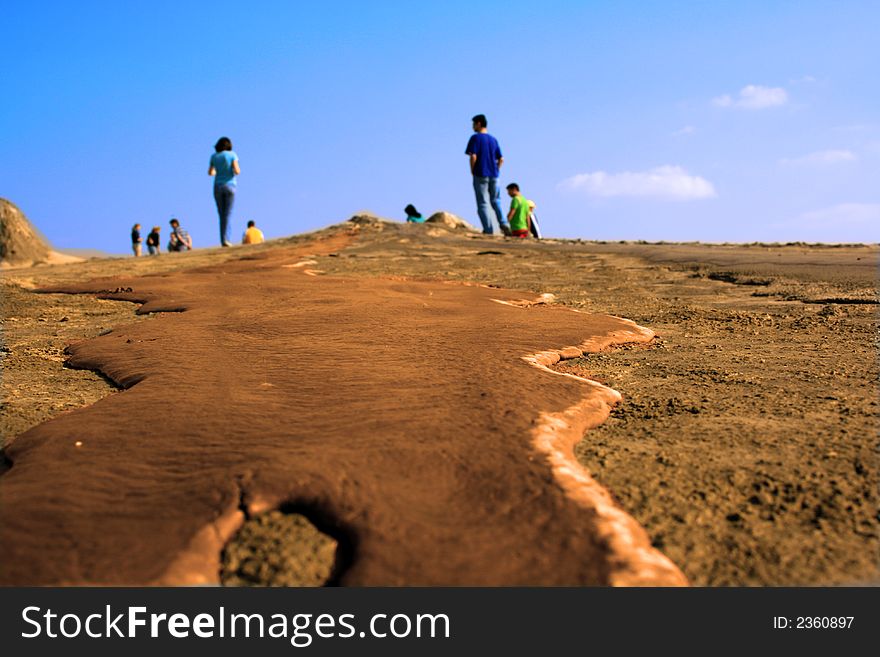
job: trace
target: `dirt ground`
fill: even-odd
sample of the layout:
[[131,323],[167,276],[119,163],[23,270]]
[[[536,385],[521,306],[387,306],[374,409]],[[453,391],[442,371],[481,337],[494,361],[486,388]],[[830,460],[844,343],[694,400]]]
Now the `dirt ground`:
[[[601,381],[624,396],[606,423],[587,432],[576,451],[581,464],[644,526],[653,542],[697,585],[861,584],[878,580],[878,479],[877,248],[869,247],[656,245],[547,241],[537,243],[446,233],[422,225],[362,228],[356,241],[335,253],[316,257],[313,267],[326,275],[393,276],[469,281],[556,295],[558,302],[585,311],[623,316],[653,330],[658,336],[651,344],[627,346],[561,363],[558,368]],[[22,431],[65,410],[90,404],[114,391],[99,375],[63,368],[63,349],[67,344],[134,320],[132,304],[78,295],[33,294],[29,288],[109,276],[154,273],[198,266],[275,248],[270,244],[250,249],[206,250],[175,257],[90,261],[82,264],[8,271],[3,275],[3,438],[7,443]],[[499,344],[511,338],[498,329]],[[139,316],[138,322],[156,321],[152,316]]]

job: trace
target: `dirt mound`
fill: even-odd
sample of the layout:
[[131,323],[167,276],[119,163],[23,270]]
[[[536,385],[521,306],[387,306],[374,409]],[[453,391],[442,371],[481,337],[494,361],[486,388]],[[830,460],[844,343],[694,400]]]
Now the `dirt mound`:
[[455,230],[464,230],[476,232],[476,229],[464,220],[454,214],[444,211],[440,211],[430,216],[426,221],[426,223],[438,225]]
[[0,266],[5,267],[30,265],[48,261],[51,253],[51,248],[17,206],[5,199],[0,198]]
[[369,212],[361,212],[352,216],[348,221],[362,227],[368,227],[381,228],[385,226],[398,223],[388,219],[382,218]]
[[[474,227],[456,215],[445,211],[438,211],[426,219],[425,224],[435,228],[440,227],[448,230],[459,231],[478,232]],[[406,224],[400,222],[380,217],[369,212],[359,212],[351,217],[348,221],[357,225],[362,228],[367,228],[380,231],[392,226],[400,227]]]

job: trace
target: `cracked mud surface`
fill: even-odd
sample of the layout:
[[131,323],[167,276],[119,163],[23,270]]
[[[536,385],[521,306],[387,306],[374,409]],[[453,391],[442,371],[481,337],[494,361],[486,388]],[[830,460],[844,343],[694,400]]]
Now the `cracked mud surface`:
[[[0,544],[0,582],[40,584],[192,584],[218,581],[220,549],[243,518],[293,504],[311,510],[353,537],[353,557],[338,583],[349,585],[539,585],[627,583],[684,584],[677,569],[651,547],[646,533],[625,514],[610,515],[584,487],[576,498],[557,483],[546,459],[531,445],[539,414],[566,414],[552,431],[572,445],[587,427],[605,419],[613,391],[528,364],[523,356],[555,348],[577,355],[627,341],[648,341],[652,334],[622,319],[549,305],[522,306],[523,292],[467,284],[366,277],[318,276],[303,267],[309,256],[344,249],[350,238],[342,234],[315,244],[315,250],[282,248],[227,263],[167,275],[101,279],[53,286],[50,290],[95,294],[141,303],[138,313],[165,313],[154,320],[127,325],[69,348],[71,366],[100,371],[125,390],[82,409],[60,415],[16,437],[5,451],[13,466],[1,478],[3,540]],[[482,330],[484,323],[505,327],[509,335],[501,343]],[[162,409],[157,423],[133,422],[142,409]],[[530,389],[527,404],[510,390]]]
[[[397,275],[476,281],[558,295],[559,301],[577,308],[620,315],[652,328],[660,336],[650,348],[621,349],[563,363],[560,368],[599,380],[622,392],[624,399],[605,424],[588,432],[577,450],[581,462],[647,530],[652,542],[673,559],[695,585],[825,584],[874,581],[878,578],[877,455],[878,400],[876,348],[876,247],[714,247],[702,245],[528,244],[440,235],[405,228],[364,235],[350,248],[316,258],[315,269],[348,276]],[[41,321],[55,296],[21,291],[15,317],[33,316],[31,323],[6,321],[9,311],[4,308],[4,387],[14,378],[14,389],[44,402],[32,416],[14,407],[4,389],[4,438],[65,408],[89,403],[111,388],[93,374],[60,369],[57,359],[65,341],[99,333],[111,319],[86,314],[104,312],[100,301],[82,295],[58,297],[57,314],[69,317],[62,331]],[[43,284],[123,272],[130,261],[89,262],[89,274],[59,267],[27,271],[26,276]],[[173,268],[192,263],[163,257],[148,266]],[[84,322],[73,331],[65,332],[80,304]],[[200,253],[204,262],[241,255]],[[496,341],[505,341],[503,328],[486,327]],[[131,323],[131,304],[102,302],[118,306]],[[15,285],[25,274],[10,272],[4,285]]]

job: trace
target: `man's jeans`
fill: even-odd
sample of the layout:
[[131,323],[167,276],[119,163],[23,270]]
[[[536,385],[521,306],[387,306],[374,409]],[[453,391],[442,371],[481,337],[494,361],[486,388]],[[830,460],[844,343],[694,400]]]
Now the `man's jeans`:
[[229,239],[229,219],[234,201],[235,191],[235,187],[228,185],[214,185],[214,196],[219,216],[221,245],[228,247],[231,243]]
[[500,204],[500,192],[497,185],[498,179],[493,177],[473,176],[473,183],[476,197],[478,214],[482,225],[484,234],[493,234],[493,225],[490,214],[490,205],[493,210],[501,227],[505,227],[507,223],[502,211]]

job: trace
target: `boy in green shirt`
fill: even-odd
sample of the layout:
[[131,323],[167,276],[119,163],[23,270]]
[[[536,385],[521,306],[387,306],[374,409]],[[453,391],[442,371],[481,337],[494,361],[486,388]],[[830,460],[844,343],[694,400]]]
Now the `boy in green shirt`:
[[521,195],[519,187],[517,183],[512,183],[507,186],[508,195],[512,198],[508,218],[512,236],[523,239],[529,236],[530,232],[530,221],[529,217],[530,211],[529,202]]

